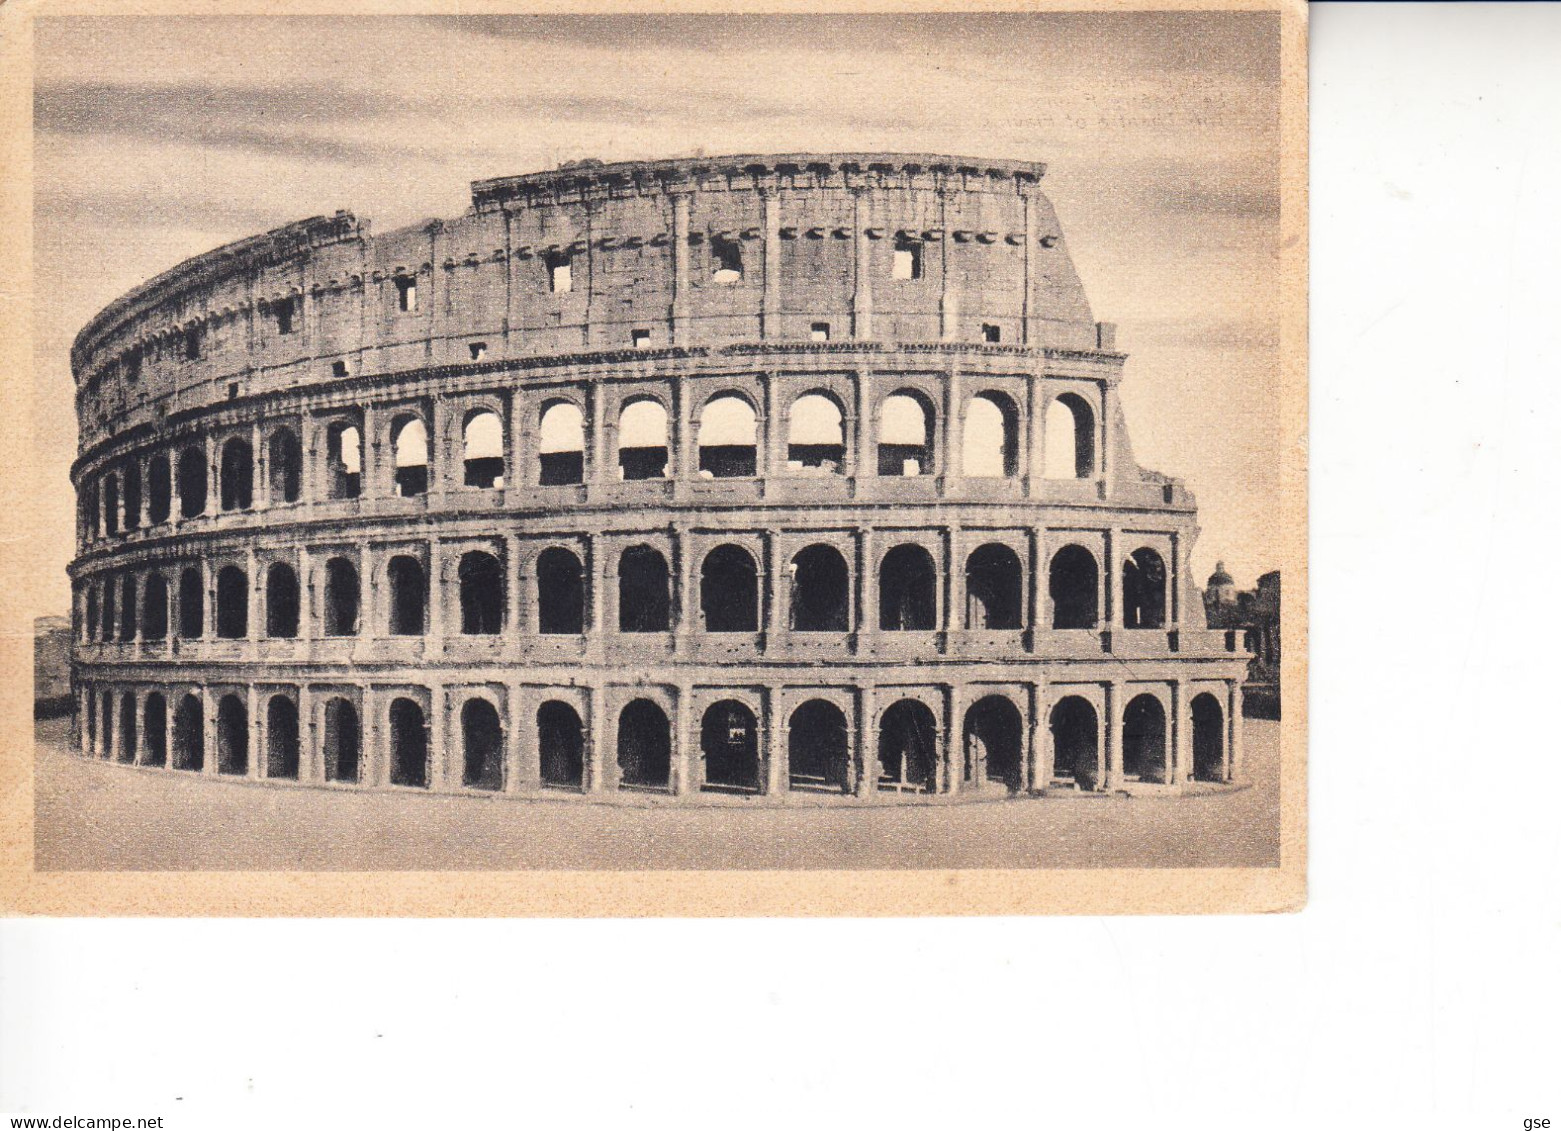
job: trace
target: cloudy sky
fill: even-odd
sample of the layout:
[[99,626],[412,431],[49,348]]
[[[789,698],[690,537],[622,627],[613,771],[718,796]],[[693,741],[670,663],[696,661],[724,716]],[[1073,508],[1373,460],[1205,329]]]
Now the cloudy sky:
[[850,150],[927,151],[1047,162],[1045,189],[1055,203],[1098,321],[1116,321],[1128,362],[1122,398],[1139,463],[1186,479],[1199,500],[1202,535],[1193,563],[1201,579],[1221,557],[1243,585],[1274,564],[1266,523],[1277,488],[1278,17],[1227,13],[1126,14],[732,17],[39,18],[36,42],[35,209],[37,429],[49,520],[38,532],[40,557],[60,578],[39,614],[68,609],[64,566],[73,553],[73,503],[66,473],[77,446],[67,351],[77,329],[113,297],[191,254],[306,216],[347,208],[382,230],[466,209],[470,180],[540,170],[586,156],[611,161],[692,154]]

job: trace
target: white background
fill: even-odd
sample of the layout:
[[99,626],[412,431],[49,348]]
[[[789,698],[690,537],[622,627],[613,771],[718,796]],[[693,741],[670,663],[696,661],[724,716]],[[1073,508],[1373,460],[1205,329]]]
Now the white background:
[[167,1127],[662,1126],[693,1127],[1372,1127],[1522,1128],[1525,1116],[1561,1121],[1561,743],[1558,739],[1561,475],[1561,5],[1313,6],[1311,903],[1303,914],[1262,918],[838,922],[8,923],[0,937],[0,1111],[166,1116]]

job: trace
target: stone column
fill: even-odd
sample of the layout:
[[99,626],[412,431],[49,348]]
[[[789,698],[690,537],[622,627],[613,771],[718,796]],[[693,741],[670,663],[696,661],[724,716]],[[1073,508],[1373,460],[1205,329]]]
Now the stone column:
[[305,682],[298,687],[299,747],[299,780],[303,782],[319,784],[325,781],[323,752],[321,748],[322,728],[318,726],[315,717],[315,704],[310,686]]
[[257,420],[251,425],[252,473],[252,507],[256,510],[265,510],[271,505],[270,490],[269,461],[260,424]]
[[309,546],[301,544],[298,549],[297,567],[299,583],[299,638],[306,641],[318,638],[319,634],[315,629],[314,620],[316,603],[313,599],[314,586],[311,570],[312,566]]
[[443,684],[436,684],[430,688],[429,707],[425,724],[428,729],[429,766],[427,772],[429,790],[460,790],[463,785],[463,751],[455,749],[455,738],[460,729],[452,723],[449,716],[452,706],[447,690]]
[[675,571],[673,578],[674,650],[679,653],[687,652],[694,632],[703,630],[695,582],[690,532],[686,526],[675,525],[671,533],[672,567]]
[[1113,493],[1113,484],[1115,472],[1113,455],[1111,448],[1116,391],[1113,385],[1108,381],[1102,383],[1100,419],[1096,431],[1096,474],[1101,498],[1110,497]]
[[251,779],[257,779],[266,776],[269,767],[265,766],[266,751],[262,740],[267,736],[263,733],[261,713],[262,706],[258,688],[251,682],[247,689],[247,740],[249,747],[249,756],[246,776]]
[[944,586],[945,608],[941,623],[945,633],[951,634],[966,627],[965,610],[967,600],[965,571],[963,567],[966,555],[962,529],[956,524],[951,524],[945,528],[943,536],[946,582]]
[[1048,587],[1049,575],[1044,532],[1031,527],[1026,533],[1028,547],[1024,623],[1027,629],[1026,650],[1033,652],[1040,650],[1042,635],[1049,629]]
[[585,753],[586,763],[585,786],[588,791],[598,794],[606,788],[606,770],[610,757],[610,728],[606,717],[607,713],[605,690],[600,686],[592,686],[589,695],[589,730]]
[[762,535],[762,559],[759,564],[759,610],[758,627],[766,643],[781,630],[781,580],[779,575],[781,567],[777,561],[774,529],[766,529]]
[[857,532],[857,615],[855,626],[858,637],[858,651],[869,650],[869,646],[878,634],[876,540],[872,526],[864,526]]
[[1031,321],[1035,314],[1036,306],[1034,299],[1037,270],[1036,239],[1036,203],[1032,187],[1026,183],[1019,183],[1018,190],[1024,215],[1023,290],[1021,301],[1021,318],[1020,341],[1024,346],[1042,345],[1038,335],[1032,332]]
[[217,712],[215,703],[209,687],[202,685],[199,689],[199,695],[202,706],[202,775],[215,776],[218,772],[220,750],[217,740]]
[[865,232],[872,223],[870,190],[865,185],[852,188],[853,206],[854,282],[853,303],[853,337],[858,340],[869,340],[873,338],[873,304],[871,266],[871,243]]
[[872,382],[870,369],[863,368],[855,372],[856,409],[854,435],[849,438],[849,450],[847,458],[847,471],[853,482],[853,493],[858,495],[862,492],[863,480],[876,475],[876,445],[872,427]]
[[1047,740],[1048,734],[1046,709],[1048,697],[1044,683],[1033,685],[1029,688],[1029,710],[1026,722],[1024,780],[1029,791],[1036,794],[1046,787],[1050,780],[1052,772],[1050,744]]
[[764,339],[780,337],[779,329],[781,268],[780,211],[778,194],[773,185],[763,185],[758,189],[761,211],[761,223],[763,235],[763,284],[761,300],[760,336]]
[[428,568],[429,596],[427,606],[427,621],[428,643],[434,655],[443,655],[448,581],[446,574],[446,563],[442,544],[436,539],[428,543]]
[[[939,768],[942,779],[939,791],[953,795],[960,793],[970,753],[966,746],[962,717],[969,704],[968,689],[961,682],[945,688],[944,702],[946,717],[943,739],[939,744]],[[972,786],[979,784],[972,774]]]
[[771,797],[781,796],[788,791],[789,777],[787,761],[788,739],[788,728],[784,719],[778,693],[773,687],[765,691],[764,709],[766,721],[765,732],[767,755],[765,765],[764,792]]
[[590,466],[585,469],[584,480],[589,483],[609,483],[607,450],[608,430],[605,420],[605,393],[599,383],[592,383],[588,389],[588,420],[589,434],[586,439],[587,455]]
[[504,790],[511,793],[537,790],[541,783],[540,751],[535,742],[527,743],[523,738],[527,731],[524,709],[522,703],[520,681],[512,679],[506,684],[505,705],[505,748],[506,771],[504,777]]
[[1191,718],[1186,685],[1181,679],[1171,683],[1172,730],[1167,781],[1177,785],[1185,784],[1191,778]]
[[1117,681],[1104,684],[1104,725],[1106,729],[1106,761],[1103,788],[1108,790],[1121,787],[1123,781],[1123,765],[1124,759],[1122,713],[1124,705],[1124,695],[1122,686]]
[[676,690],[675,714],[673,719],[671,781],[673,794],[684,796],[697,791],[696,774],[693,766],[692,733],[691,690],[687,684],[680,684]]
[[360,498],[371,499],[391,494],[387,487],[381,487],[382,458],[381,413],[372,406],[365,406],[363,411],[360,476]]
[[671,189],[673,216],[672,247],[672,285],[673,289],[671,339],[673,345],[684,345],[687,332],[687,311],[690,279],[689,246],[691,189]]
[[876,721],[876,688],[866,684],[858,689],[857,704],[857,747],[856,756],[851,762],[851,767],[855,772],[855,781],[851,783],[855,795],[859,797],[870,796],[876,789],[878,766],[876,743],[877,728]]
[[1231,782],[1245,781],[1243,718],[1243,691],[1241,679],[1228,682],[1227,711],[1229,739],[1226,745],[1227,759],[1225,779]]
[[935,471],[940,477],[941,494],[958,494],[964,477],[963,424],[964,399],[962,374],[957,364],[951,365],[945,387],[945,402],[943,410],[943,426],[940,430],[942,452]]
[[219,474],[220,453],[214,436],[209,433],[204,438],[205,451],[207,462],[206,472],[207,484],[207,494],[206,505],[201,513],[209,515],[220,513],[221,509],[220,479]]
[[756,471],[768,488],[769,482],[783,475],[786,469],[780,434],[782,430],[778,408],[777,374],[767,371],[761,375],[763,402],[763,418],[756,423],[761,433],[756,439],[762,446],[758,454]]
[[1112,528],[1105,531],[1104,544],[1105,552],[1101,572],[1102,599],[1101,612],[1104,625],[1113,635],[1114,640],[1120,639],[1124,624],[1122,604],[1121,567],[1120,558],[1123,546],[1123,536],[1119,530]]
[[527,421],[527,409],[526,398],[520,389],[512,391],[508,404],[505,443],[506,457],[504,475],[506,491],[518,492],[540,480],[534,452],[540,448],[540,438],[534,439]]

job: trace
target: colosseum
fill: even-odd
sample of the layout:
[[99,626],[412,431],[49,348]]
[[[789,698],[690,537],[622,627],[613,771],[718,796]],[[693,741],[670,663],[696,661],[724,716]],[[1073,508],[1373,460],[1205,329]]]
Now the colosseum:
[[379,235],[348,212],[300,221],[190,259],[112,302],[79,333],[71,354],[80,423],[78,556],[73,564],[75,743],[83,755],[175,771],[347,788],[591,797],[741,795],[788,803],[1194,788],[1241,775],[1241,683],[1248,658],[1233,634],[1207,630],[1188,558],[1198,531],[1194,500],[1181,482],[1136,465],[1118,398],[1124,364],[1111,323],[1095,322],[1036,164],[927,155],[818,154],[573,165],[473,184],[468,212]]

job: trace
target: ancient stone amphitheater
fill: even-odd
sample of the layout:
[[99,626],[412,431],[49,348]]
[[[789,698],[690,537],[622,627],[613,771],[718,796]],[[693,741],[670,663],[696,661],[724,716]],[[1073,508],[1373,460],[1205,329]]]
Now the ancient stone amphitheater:
[[376,236],[349,213],[301,221],[188,260],[113,302],[80,332],[72,352],[79,416],[79,556],[73,564],[77,738],[82,754],[144,766],[327,786],[590,796],[747,794],[788,801],[1180,787],[1239,775],[1242,653],[1233,636],[1207,630],[1189,566],[1197,513],[1182,484],[1135,465],[1118,400],[1124,362],[1111,325],[1094,321],[1036,164],[924,155],[825,154],[592,163],[474,184],[469,212]]

